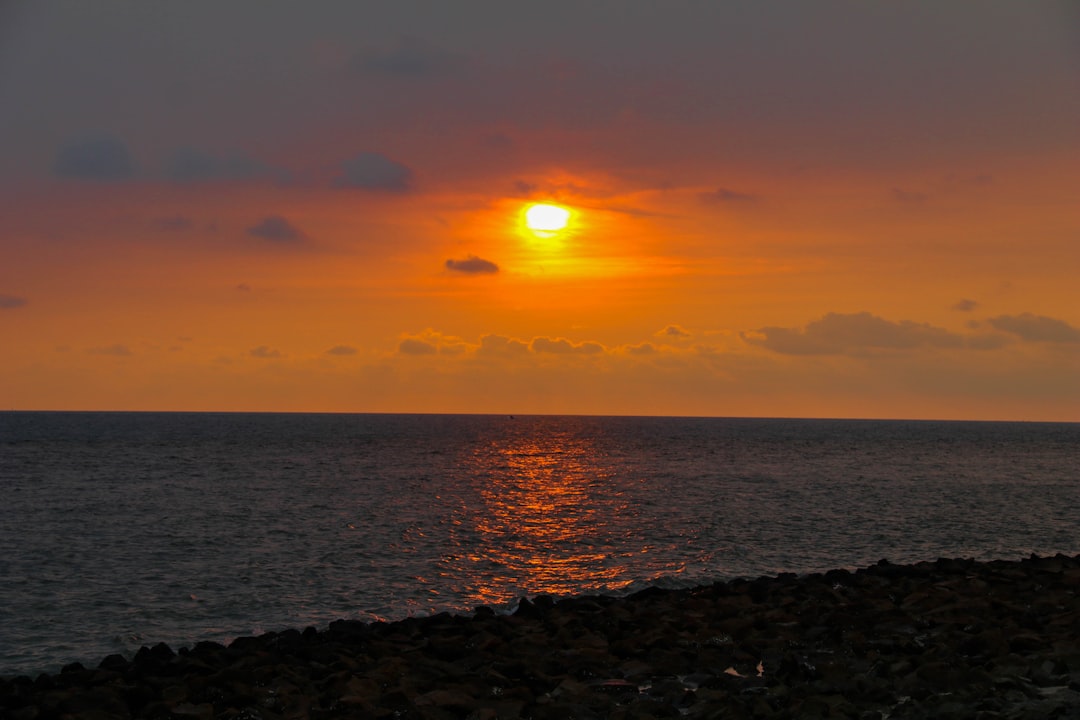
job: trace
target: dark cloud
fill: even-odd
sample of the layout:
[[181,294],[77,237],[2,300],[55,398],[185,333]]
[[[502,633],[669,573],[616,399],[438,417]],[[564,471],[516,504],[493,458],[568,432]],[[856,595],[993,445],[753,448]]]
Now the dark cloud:
[[88,349],[89,354],[114,356],[119,357],[127,357],[133,355],[133,353],[125,344],[115,344],[113,345]]
[[252,288],[246,283],[241,283],[237,285],[236,284],[235,289],[242,292],[250,292]]
[[586,342],[575,344],[563,338],[554,339],[543,337],[538,337],[533,339],[531,346],[532,351],[536,353],[569,354],[598,354],[603,353],[604,349],[599,343],[591,342]]
[[267,179],[283,183],[288,182],[290,175],[286,170],[272,167],[242,153],[235,153],[219,156],[191,147],[182,147],[175,150],[166,163],[165,172],[167,178],[173,182],[182,183],[210,182],[220,180],[244,180]]
[[1005,315],[994,318],[990,318],[987,322],[994,328],[1017,336],[1025,340],[1037,342],[1070,343],[1080,342],[1080,329],[1074,328],[1063,320],[1027,313],[1023,313],[1015,316]]
[[829,313],[819,320],[809,323],[804,329],[773,327],[762,328],[753,333],[741,333],[743,340],[783,354],[804,355],[859,354],[867,350],[904,350],[919,347],[961,347],[964,343],[962,337],[942,328],[910,321],[892,322],[865,312],[853,314]]
[[448,356],[458,356],[463,355],[467,352],[468,347],[465,343],[443,340],[439,346],[439,350],[440,354]]
[[966,174],[962,175],[956,174],[950,174],[945,179],[949,186],[956,187],[967,187],[984,188],[989,186],[995,184],[996,180],[992,175],[985,173],[977,173],[975,174]]
[[999,334],[993,333],[980,333],[968,337],[966,341],[966,346],[972,349],[979,350],[994,350],[1009,344],[1011,340]]
[[756,201],[757,197],[753,195],[739,192],[725,188],[719,188],[714,191],[700,193],[698,197],[701,202],[707,204],[748,203]]
[[952,309],[963,312],[971,312],[977,308],[979,304],[977,301],[969,299],[962,299],[952,306]]
[[126,144],[118,138],[110,135],[100,135],[73,139],[61,146],[57,153],[52,168],[53,173],[58,176],[93,181],[118,181],[131,178],[134,174],[134,164]]
[[446,268],[452,271],[470,274],[490,274],[499,272],[499,266],[492,262],[472,255],[469,255],[466,259],[460,260],[448,259],[445,264]]
[[909,191],[898,188],[893,188],[891,192],[893,199],[901,204],[910,205],[920,205],[924,204],[929,200],[929,196],[924,193]]
[[498,151],[508,151],[514,148],[515,144],[513,138],[506,134],[497,132],[486,134],[480,138],[480,143],[482,147]]
[[284,243],[301,241],[307,238],[305,234],[297,228],[284,217],[277,215],[267,216],[257,223],[247,229],[247,234],[256,237],[270,241]]
[[676,339],[684,339],[692,337],[690,333],[678,325],[672,324],[657,332],[655,336]]
[[252,357],[262,359],[278,359],[284,356],[278,350],[264,345],[255,348],[249,351],[249,355]]
[[363,71],[393,76],[420,78],[444,74],[455,70],[464,65],[467,57],[437,47],[413,37],[404,37],[399,39],[395,47],[366,49],[357,54],[354,59],[354,66]]
[[415,338],[406,338],[399,343],[398,350],[400,354],[417,356],[428,355],[433,355],[437,353],[438,349],[434,344]]
[[325,354],[339,356],[349,356],[356,355],[358,351],[355,347],[344,345],[338,345],[328,349]]
[[495,335],[486,335],[481,337],[478,354],[482,355],[497,356],[517,356],[528,352],[528,345],[521,341],[503,336]]
[[220,178],[222,169],[219,160],[205,153],[190,147],[177,148],[167,161],[165,171],[167,177],[176,182],[194,182]]
[[649,355],[657,353],[655,346],[648,342],[644,342],[638,345],[626,346],[626,351],[631,354],[636,355]]
[[376,152],[363,152],[342,163],[342,173],[334,183],[339,187],[353,188],[374,191],[402,193],[412,190],[414,179],[413,171],[408,167]]
[[10,295],[0,294],[0,309],[13,309],[25,306],[28,301],[24,298]]
[[157,229],[172,232],[177,232],[191,230],[194,226],[194,222],[189,218],[181,216],[175,216],[156,219],[154,224]]
[[513,184],[514,193],[520,196],[529,197],[539,188],[536,184],[518,179]]

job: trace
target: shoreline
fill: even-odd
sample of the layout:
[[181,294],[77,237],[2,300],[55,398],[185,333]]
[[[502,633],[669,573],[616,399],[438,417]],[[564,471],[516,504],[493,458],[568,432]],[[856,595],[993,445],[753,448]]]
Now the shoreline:
[[908,565],[878,564],[857,570],[729,580],[687,589],[650,588],[622,597],[595,595],[553,600],[546,596],[523,600],[508,616],[481,606],[471,615],[440,614],[385,623],[337,620],[324,629],[289,630],[236,639],[228,646],[206,641],[176,651],[164,644],[143,648],[131,658],[111,654],[92,667],[73,662],[56,674],[0,677],[0,716],[20,720],[65,716],[107,719],[149,717],[234,718],[478,718],[831,717],[876,718],[932,717],[1039,718],[1080,710],[1080,554],[1014,560],[942,559]]

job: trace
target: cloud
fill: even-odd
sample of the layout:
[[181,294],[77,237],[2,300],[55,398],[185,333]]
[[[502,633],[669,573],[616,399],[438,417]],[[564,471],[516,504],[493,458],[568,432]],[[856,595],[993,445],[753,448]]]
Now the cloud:
[[176,149],[166,162],[165,175],[169,180],[179,183],[195,183],[222,180],[245,180],[265,178],[284,183],[291,179],[288,171],[267,165],[242,153],[233,153],[223,156],[217,156],[205,151],[185,146]]
[[704,204],[711,204],[709,205],[732,203],[751,203],[756,201],[757,197],[753,195],[739,192],[725,188],[719,188],[714,191],[699,193],[698,198]]
[[521,196],[528,197],[532,195],[539,187],[535,184],[518,178],[513,184],[514,193]]
[[413,172],[409,167],[390,159],[381,153],[371,152],[363,152],[350,159],[342,162],[342,173],[335,181],[335,186],[381,192],[405,193],[413,189]]
[[638,345],[629,345],[625,347],[626,352],[633,355],[650,355],[654,354],[658,351],[655,346],[648,342],[644,342]]
[[70,140],[60,147],[54,160],[52,171],[56,176],[93,181],[117,181],[129,179],[134,175],[134,164],[126,144],[118,138],[110,135],[97,135]]
[[491,356],[518,356],[527,353],[529,348],[527,344],[519,340],[497,335],[486,335],[481,337],[480,342],[480,346],[477,351],[477,354]]
[[512,150],[515,146],[515,140],[509,135],[501,132],[485,133],[477,142],[484,148],[501,152]]
[[426,355],[462,356],[475,349],[479,346],[464,341],[460,338],[443,334],[428,327],[422,332],[411,335],[404,335],[398,346],[398,353],[417,356]]
[[398,350],[400,354],[417,356],[432,355],[438,353],[438,348],[433,344],[426,341],[415,338],[406,338],[399,343]]
[[950,174],[945,178],[947,183],[951,186],[962,187],[966,186],[980,188],[987,187],[994,184],[996,181],[994,177],[987,173],[976,173],[974,174]]
[[252,357],[262,359],[278,359],[283,357],[282,353],[276,349],[270,348],[264,345],[261,345],[249,351],[249,355]]
[[689,338],[693,335],[678,325],[672,324],[655,333],[656,336],[676,340]]
[[456,341],[446,338],[441,341],[439,347],[440,354],[448,356],[459,356],[463,355],[468,351],[470,346],[464,342]]
[[899,188],[893,188],[891,192],[893,199],[898,202],[907,205],[921,205],[927,202],[929,198],[928,194],[917,192],[904,190]]
[[190,230],[194,227],[194,222],[189,218],[181,216],[158,218],[153,225],[160,230],[170,232],[178,232]]
[[978,302],[970,299],[962,299],[952,306],[952,309],[963,312],[971,312],[977,308],[979,304]]
[[971,336],[967,338],[966,343],[968,347],[977,350],[992,350],[997,349],[1009,344],[1010,340],[1002,335],[994,333],[979,333]]
[[606,352],[606,348],[598,342],[590,341],[575,343],[563,338],[535,337],[531,341],[493,334],[481,336],[479,343],[468,342],[457,337],[444,335],[430,328],[421,333],[404,337],[398,344],[398,354],[419,356],[440,354],[444,356],[520,358],[531,355],[599,355]]
[[489,274],[496,273],[500,270],[497,264],[470,254],[465,260],[460,260],[448,259],[445,264],[446,268],[452,271],[470,274]]
[[118,357],[127,357],[133,355],[133,353],[126,345],[120,344],[114,344],[114,345],[102,347],[92,348],[88,350],[89,354],[115,356]]
[[25,306],[28,301],[24,298],[10,295],[0,294],[0,309],[13,309]]
[[740,333],[744,341],[782,354],[801,355],[857,354],[867,350],[902,350],[928,346],[950,348],[963,346],[964,342],[962,337],[947,330],[926,324],[909,321],[892,322],[865,312],[853,314],[829,313],[819,320],[809,323],[804,329],[773,327],[761,328],[752,333]]
[[354,58],[354,66],[367,72],[400,77],[428,77],[453,71],[465,63],[465,56],[439,48],[416,38],[402,36],[394,47],[367,49],[360,52]]
[[356,355],[358,351],[355,347],[344,345],[337,345],[326,350],[324,354],[339,356],[349,356]]
[[563,338],[555,339],[544,337],[535,337],[531,343],[531,350],[535,353],[574,354],[599,354],[604,352],[604,347],[597,342],[586,342],[575,344]]
[[1004,315],[988,319],[988,323],[994,328],[1017,336],[1025,340],[1036,342],[1069,343],[1075,343],[1080,342],[1080,329],[1074,328],[1063,320],[1027,313],[1023,313],[1016,316]]
[[306,235],[286,219],[278,215],[267,216],[257,223],[247,229],[247,234],[252,236],[271,241],[285,243],[306,240]]

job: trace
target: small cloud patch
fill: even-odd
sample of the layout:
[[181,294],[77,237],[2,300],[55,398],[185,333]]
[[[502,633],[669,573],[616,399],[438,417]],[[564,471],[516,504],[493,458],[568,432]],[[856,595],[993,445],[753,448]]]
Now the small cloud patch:
[[358,351],[355,347],[344,345],[338,345],[328,349],[325,354],[337,356],[351,356],[356,355]]
[[255,348],[249,351],[249,355],[254,358],[263,359],[279,359],[283,357],[282,353],[276,349],[271,348],[267,346],[263,345]]
[[403,37],[398,40],[396,46],[390,48],[370,49],[360,52],[355,58],[354,64],[360,69],[372,73],[392,76],[417,78],[443,74],[455,70],[465,62],[464,56],[437,47],[412,37]]
[[586,342],[575,344],[564,338],[553,339],[545,337],[535,337],[531,343],[531,350],[535,353],[570,354],[580,354],[593,355],[603,353],[603,346],[595,342]]
[[962,312],[972,312],[980,305],[977,301],[969,299],[962,299],[953,305],[952,309]]
[[415,338],[406,338],[399,343],[398,352],[405,355],[418,356],[434,355],[438,352],[438,348],[434,344]]
[[27,303],[27,299],[17,296],[0,294],[0,309],[15,309],[25,306]]
[[1024,340],[1035,342],[1066,343],[1080,343],[1080,330],[1059,319],[1036,315],[1031,313],[1024,313],[1015,316],[1005,315],[988,319],[988,323],[994,328],[1017,336]]
[[480,340],[480,346],[477,351],[479,355],[496,356],[519,356],[528,352],[530,346],[519,340],[494,334],[482,336]]
[[306,238],[305,234],[285,218],[279,215],[272,215],[264,218],[256,224],[246,230],[249,235],[273,242],[285,243],[302,241]]
[[167,232],[181,232],[191,230],[194,226],[194,222],[189,218],[181,216],[158,218],[153,225],[159,230]]
[[374,192],[405,193],[413,190],[414,174],[410,168],[403,164],[395,161],[380,153],[374,152],[363,152],[341,164],[341,173],[335,181],[335,185],[339,187],[365,190]]
[[726,188],[718,188],[713,191],[700,193],[698,196],[700,202],[707,205],[732,204],[743,204],[755,202],[758,198],[754,195],[740,192]]
[[658,337],[674,340],[679,340],[691,338],[692,334],[680,326],[675,324],[671,324],[654,334]]
[[127,146],[122,140],[109,134],[71,139],[60,147],[54,160],[52,171],[56,176],[91,181],[119,181],[131,178],[134,174],[134,164]]
[[657,351],[655,346],[648,342],[644,342],[638,345],[632,345],[626,346],[626,352],[632,355],[651,355],[656,353]]
[[891,192],[894,201],[904,205],[913,206],[917,206],[925,204],[929,199],[928,195],[924,193],[906,190],[899,188],[893,188]]
[[191,147],[182,147],[175,150],[166,162],[165,171],[166,177],[173,182],[187,184],[225,180],[245,180],[268,179],[287,184],[290,178],[288,171],[272,167],[241,152],[218,155]]
[[741,334],[744,341],[782,354],[799,355],[858,355],[870,350],[905,350],[921,347],[953,348],[964,346],[963,338],[947,330],[926,324],[909,321],[893,322],[873,315],[868,312],[851,314],[829,313],[819,320],[814,321],[801,328],[765,327],[754,332]]
[[101,355],[119,357],[125,357],[132,356],[133,352],[125,345],[121,344],[113,344],[115,345],[93,348],[87,351],[94,355]]
[[445,264],[446,269],[456,272],[467,274],[493,274],[499,272],[499,267],[493,262],[478,257],[473,255],[468,255],[466,259],[462,260],[448,259]]

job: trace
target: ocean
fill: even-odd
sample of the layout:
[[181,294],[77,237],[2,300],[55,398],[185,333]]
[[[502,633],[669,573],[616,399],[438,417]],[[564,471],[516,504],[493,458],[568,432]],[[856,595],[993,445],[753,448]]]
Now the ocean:
[[897,564],[948,557],[1017,559],[1031,554],[1080,553],[1080,424],[545,416],[0,412],[0,676],[55,671],[72,660],[94,665],[111,652],[130,656],[141,646],[164,642],[176,647],[288,628],[323,627],[334,619],[391,620],[445,611],[468,612],[480,604],[508,612],[523,595],[625,594],[650,586],[681,587],[740,577],[863,567],[884,558]]

